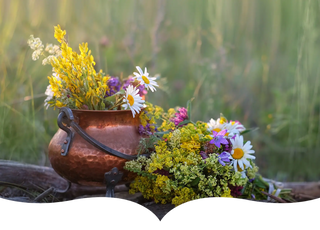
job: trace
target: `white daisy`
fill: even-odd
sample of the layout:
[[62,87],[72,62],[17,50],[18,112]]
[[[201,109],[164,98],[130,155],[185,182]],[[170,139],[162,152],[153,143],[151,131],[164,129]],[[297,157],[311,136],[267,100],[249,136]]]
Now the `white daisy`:
[[207,122],[208,126],[208,131],[212,132],[213,131],[219,132],[223,130],[223,125],[225,124],[221,122],[219,117],[217,120],[211,119],[210,120],[208,124]]
[[135,77],[132,78],[136,78],[147,88],[145,89],[149,89],[153,92],[156,91],[155,87],[153,86],[157,86],[158,87],[157,83],[153,80],[157,79],[154,77],[149,77],[149,73],[147,72],[147,68],[145,68],[145,72],[143,72],[141,68],[138,66],[136,66],[137,69],[139,73],[134,72]]
[[125,109],[130,108],[134,118],[136,113],[138,114],[141,110],[141,108],[144,108],[144,104],[142,104],[146,101],[142,100],[142,99],[138,93],[139,91],[140,90],[135,88],[131,85],[129,85],[126,90],[126,94],[124,99],[123,101],[127,104],[122,105]]
[[255,159],[255,156],[250,155],[256,152],[253,150],[251,150],[252,146],[250,141],[247,141],[243,146],[243,136],[236,135],[235,139],[230,139],[232,144],[232,149],[230,159],[234,160],[230,164],[234,166],[234,170],[236,171],[240,171],[244,170],[249,167],[251,167],[250,163],[247,159]]
[[241,132],[246,130],[246,128],[238,121],[231,121],[229,122],[233,125],[236,125],[236,129],[238,129],[240,133]]
[[[237,134],[240,134],[240,130],[239,127],[240,125],[234,122],[227,122],[229,123],[224,123],[222,127],[223,129],[227,129],[227,132],[229,137],[232,137]],[[241,126],[243,127],[242,124]]]
[[231,138],[235,135],[238,134],[240,134],[241,131],[245,129],[242,125],[236,122],[226,122],[220,118],[216,119],[218,120],[211,119],[208,124],[208,131],[212,132],[213,131],[219,132],[226,129],[227,131],[226,135],[224,136],[227,136]]

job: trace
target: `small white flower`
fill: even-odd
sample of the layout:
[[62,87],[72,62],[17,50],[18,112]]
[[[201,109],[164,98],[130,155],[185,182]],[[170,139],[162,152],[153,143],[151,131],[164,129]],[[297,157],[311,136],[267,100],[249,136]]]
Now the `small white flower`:
[[40,49],[43,50],[44,46],[42,43],[43,42],[39,39],[41,38],[34,38],[33,34],[32,36],[31,34],[30,37],[28,41],[29,42],[27,42],[31,49],[36,50]]
[[45,90],[45,95],[47,95],[47,98],[43,101],[45,102],[44,106],[45,106],[47,110],[49,106],[49,104],[47,102],[51,100],[53,98],[54,94],[54,91],[53,93],[51,85],[48,85],[46,91]]
[[45,50],[45,51],[51,53],[49,54],[53,54],[53,45],[51,44],[47,44]]
[[124,99],[123,101],[127,104],[125,104],[122,106],[126,109],[129,107],[132,112],[134,118],[136,113],[138,114],[141,110],[141,108],[144,108],[144,104],[142,104],[146,101],[142,100],[142,99],[138,93],[139,91],[140,90],[135,88],[131,85],[129,85],[126,90],[126,94]]
[[153,92],[156,91],[155,87],[153,86],[157,86],[158,87],[157,83],[153,80],[157,79],[154,77],[149,77],[149,73],[147,72],[147,68],[145,68],[145,72],[143,72],[141,68],[138,66],[136,66],[137,69],[139,73],[134,72],[135,77],[132,78],[136,78],[147,88],[145,89],[149,89]]
[[39,59],[39,58],[42,53],[42,49],[39,49],[35,50],[32,54],[32,58],[34,61]]

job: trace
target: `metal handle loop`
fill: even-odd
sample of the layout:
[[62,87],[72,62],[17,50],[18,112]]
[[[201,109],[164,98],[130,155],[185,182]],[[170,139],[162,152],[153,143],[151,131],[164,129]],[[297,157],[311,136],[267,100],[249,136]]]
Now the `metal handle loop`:
[[[101,150],[107,154],[129,160],[132,160],[137,158],[137,156],[127,155],[118,151],[115,150],[101,143],[93,138],[89,135],[74,121],[74,117],[71,109],[67,107],[64,107],[60,108],[60,113],[58,116],[58,126],[68,134],[67,139],[62,147],[62,149],[61,154],[65,156],[68,152],[70,144],[74,135],[74,133],[68,127],[72,127],[80,136],[92,145],[97,148]],[[142,156],[150,156],[147,154],[142,154]],[[63,125],[63,123],[67,125],[67,126]]]

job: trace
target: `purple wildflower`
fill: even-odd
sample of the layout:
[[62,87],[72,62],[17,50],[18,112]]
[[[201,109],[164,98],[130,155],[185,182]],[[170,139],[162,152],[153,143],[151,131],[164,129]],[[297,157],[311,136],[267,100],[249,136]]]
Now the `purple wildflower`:
[[149,136],[152,135],[152,131],[151,130],[149,122],[146,126],[145,128],[144,126],[140,124],[138,130],[140,135],[145,135]]
[[230,140],[230,139],[227,138],[226,140],[228,141],[228,144],[223,145],[223,151],[225,151],[229,153],[231,153],[232,149],[232,144]]
[[108,81],[108,83],[109,91],[106,91],[106,96],[111,96],[116,93],[120,90],[121,84],[118,78],[119,77],[111,77]]
[[204,159],[205,159],[209,157],[207,153],[203,151],[201,151],[200,154],[203,160]]
[[[129,77],[124,83],[122,88],[125,90],[126,90],[126,89],[129,85],[133,85],[134,87],[138,85],[139,83],[139,81],[138,81],[132,78],[134,77],[130,76]],[[147,94],[147,90],[146,90],[144,85],[140,85],[138,86],[139,92],[139,94],[141,97]]]
[[226,135],[227,130],[223,130],[219,132],[219,133],[213,130],[212,133],[213,131],[213,139],[208,143],[213,144],[215,144],[219,149],[221,146],[221,144],[228,144],[228,142],[224,137],[225,133]]
[[176,112],[174,116],[176,117],[171,118],[170,121],[174,122],[175,126],[176,126],[180,125],[178,124],[187,119],[188,119],[187,109],[183,107],[181,107],[180,109],[179,107],[177,114]]
[[254,200],[255,199],[255,195],[253,194],[251,194],[251,196]]
[[205,163],[206,163],[206,160],[205,159],[209,157],[207,153],[203,151],[200,151],[200,154]]
[[248,182],[252,183],[254,183],[252,182],[256,179],[254,178],[248,180],[250,181]]
[[219,156],[218,154],[218,159],[219,163],[223,166],[225,166],[225,162],[230,162],[229,156],[231,155],[227,152],[222,152]]

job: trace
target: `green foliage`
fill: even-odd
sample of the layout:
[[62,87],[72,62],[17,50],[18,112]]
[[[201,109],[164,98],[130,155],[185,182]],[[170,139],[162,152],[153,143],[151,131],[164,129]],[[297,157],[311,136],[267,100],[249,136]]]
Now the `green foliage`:
[[157,134],[153,134],[147,138],[141,138],[141,139],[138,146],[138,155],[143,154],[151,154],[154,150],[154,144],[160,139]]

